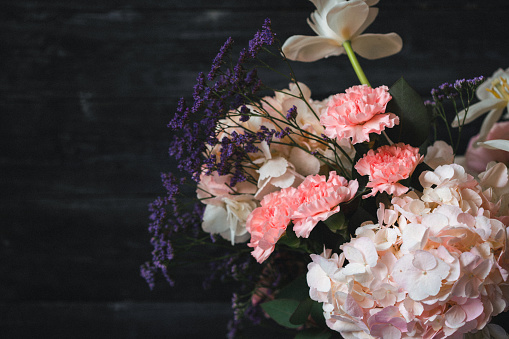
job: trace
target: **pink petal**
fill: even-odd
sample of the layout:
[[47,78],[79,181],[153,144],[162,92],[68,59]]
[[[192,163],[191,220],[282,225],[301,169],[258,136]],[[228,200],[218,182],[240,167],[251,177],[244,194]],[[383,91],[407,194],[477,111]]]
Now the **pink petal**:
[[437,259],[431,253],[424,251],[417,251],[412,262],[413,265],[417,268],[421,270],[426,271],[434,269],[437,265]]
[[450,327],[453,328],[458,328],[464,325],[466,321],[466,314],[462,308],[458,305],[455,305],[449,309],[445,314],[445,324]]

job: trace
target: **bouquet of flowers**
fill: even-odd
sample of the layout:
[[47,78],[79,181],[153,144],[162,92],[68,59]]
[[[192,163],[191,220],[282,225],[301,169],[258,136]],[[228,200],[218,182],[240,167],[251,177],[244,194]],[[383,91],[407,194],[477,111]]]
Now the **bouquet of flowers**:
[[[294,332],[297,338],[330,338],[341,334],[344,338],[508,338],[501,327],[489,323],[493,317],[509,308],[509,256],[507,226],[509,224],[509,122],[498,122],[509,101],[509,70],[498,70],[489,78],[460,79],[431,90],[432,100],[425,102],[403,78],[391,86],[371,87],[355,55],[376,60],[400,52],[403,40],[396,34],[362,34],[377,16],[376,0],[311,0],[316,7],[308,22],[317,36],[291,36],[282,46],[267,21],[237,58],[231,54],[233,40],[230,37],[221,48],[208,73],[199,73],[194,89],[192,105],[182,99],[169,126],[175,133],[169,152],[186,174],[180,178],[168,173],[161,177],[168,194],[150,204],[153,260],[142,266],[142,274],[152,287],[159,271],[171,285],[171,268],[187,260],[197,259],[211,245],[212,278],[231,279],[240,282],[233,296],[234,319],[229,323],[232,338],[248,324],[270,320]],[[361,82],[324,100],[311,99],[311,90],[296,78],[289,61],[311,62],[331,56],[346,54]],[[486,113],[480,133],[472,139],[464,157],[456,155],[463,126]],[[258,77],[259,70],[269,69],[288,79],[288,89],[272,89]],[[190,181],[196,191],[197,202],[183,187]],[[272,66],[281,61],[285,70]],[[193,257],[193,248],[199,247],[198,255]]]

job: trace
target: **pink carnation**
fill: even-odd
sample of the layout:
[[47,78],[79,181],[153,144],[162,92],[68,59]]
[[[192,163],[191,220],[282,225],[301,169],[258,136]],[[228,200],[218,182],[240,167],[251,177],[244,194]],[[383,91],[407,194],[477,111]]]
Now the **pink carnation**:
[[319,221],[325,220],[340,210],[339,204],[351,200],[357,191],[358,187],[358,183],[355,179],[349,182],[343,177],[337,175],[335,171],[329,173],[328,181],[323,175],[308,176],[299,186],[296,204],[296,208],[291,217],[294,223],[294,230],[297,236],[307,238],[312,230]]
[[373,196],[378,192],[384,192],[397,196],[404,194],[408,191],[408,187],[401,185],[399,181],[410,177],[416,167],[421,161],[424,158],[418,154],[418,149],[402,143],[398,143],[390,146],[382,146],[375,151],[371,150],[360,159],[354,167],[361,175],[369,175],[369,180],[367,187],[373,188],[371,192],[362,198]]
[[292,203],[293,198],[297,192],[296,188],[290,187],[269,194],[264,197],[261,203],[261,207],[256,208],[248,217],[246,223],[246,229],[251,235],[251,240],[248,246],[254,248],[252,254],[260,264],[268,258],[275,248],[275,244],[285,232],[290,221],[291,214],[293,210]]
[[329,102],[327,112],[321,115],[320,120],[321,124],[325,127],[325,135],[331,138],[351,138],[353,144],[368,141],[370,132],[380,134],[386,127],[391,128],[400,123],[398,117],[392,113],[385,113],[387,103],[392,99],[387,86],[381,86],[376,88],[372,88],[366,85],[359,85],[347,89],[346,93],[342,93],[334,95]]

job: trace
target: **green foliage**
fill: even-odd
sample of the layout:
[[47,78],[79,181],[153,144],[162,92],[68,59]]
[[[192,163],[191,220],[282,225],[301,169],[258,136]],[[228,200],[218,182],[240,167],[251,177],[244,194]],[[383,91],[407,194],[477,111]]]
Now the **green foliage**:
[[299,305],[300,304],[298,300],[290,299],[278,299],[270,301],[261,304],[262,309],[275,321],[279,324],[285,327],[290,328],[298,328],[303,324],[294,324],[290,322],[290,318],[296,310]]
[[281,245],[285,245],[291,248],[297,248],[301,245],[301,241],[300,240],[296,235],[294,231],[292,226],[288,226],[285,233],[279,240],[278,243]]
[[327,339],[331,338],[332,334],[329,330],[325,329],[315,328],[311,328],[299,332],[295,337],[295,339]]
[[309,298],[306,298],[306,299],[300,302],[297,308],[290,318],[290,322],[295,325],[304,324],[307,320],[311,312],[312,307],[314,303],[314,301]]
[[306,299],[309,295],[309,289],[306,278],[306,274],[303,274],[290,283],[281,290],[278,294],[278,298],[287,299],[293,299],[299,301]]
[[308,328],[298,332],[296,338],[323,339],[331,338],[331,331],[326,327],[321,303],[314,301],[309,298],[309,289],[306,279],[306,274],[299,277],[282,289],[278,294],[278,299],[263,303],[261,306],[266,313],[275,321],[282,326],[292,329],[296,329],[305,325],[311,317],[314,321],[322,327],[319,328]]
[[339,212],[332,215],[326,220],[324,222],[329,228],[332,231],[340,235],[345,239],[349,238],[348,237],[348,224],[344,214],[345,213]]
[[400,124],[391,129],[386,130],[387,134],[391,138],[393,142],[403,142],[413,146],[418,147],[426,141],[430,134],[432,116],[418,93],[401,77],[392,86],[389,91],[392,97],[387,106],[386,112],[393,113],[399,117]]

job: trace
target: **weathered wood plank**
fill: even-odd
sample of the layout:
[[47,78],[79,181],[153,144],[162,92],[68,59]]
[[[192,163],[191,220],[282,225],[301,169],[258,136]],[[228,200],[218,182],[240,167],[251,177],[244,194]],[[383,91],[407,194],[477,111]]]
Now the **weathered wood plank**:
[[[0,53],[8,71],[2,77],[0,90],[9,98],[30,98],[39,99],[45,97],[74,98],[81,93],[89,93],[95,98],[103,99],[120,98],[170,98],[173,102],[184,93],[182,88],[191,88],[198,70],[206,70],[223,40],[232,34],[243,46],[268,13],[221,10],[212,15],[210,11],[202,11],[183,13],[170,11],[154,12],[149,15],[136,15],[113,19],[108,16],[84,12],[68,13],[59,17],[36,20],[24,17],[2,23],[0,36],[7,47]],[[392,8],[382,11],[370,30],[374,32],[398,32],[404,39],[404,49],[400,55],[372,62],[363,61],[364,68],[374,84],[391,83],[402,74],[423,94],[429,93],[429,88],[448,80],[490,73],[496,68],[503,67],[508,50],[507,44],[500,44],[505,39],[503,25],[508,10],[500,9],[492,14],[490,6],[454,12],[433,9],[418,11]],[[296,65],[297,74],[300,79],[311,84],[316,94],[324,96],[336,91],[331,85],[343,89],[356,81],[346,59],[333,58],[322,62]],[[293,11],[289,13],[277,13],[273,17],[275,29],[283,40],[293,34],[312,34],[305,21],[309,11]],[[283,87],[287,81],[275,80],[274,86]],[[242,18],[242,25],[237,24]]]
[[201,338],[205,336],[209,338],[225,338],[227,330],[226,325],[232,316],[230,305],[223,303],[112,303],[39,303],[1,304],[0,314],[2,318],[0,329],[3,338],[31,338],[35,335],[40,338],[191,338]]
[[[59,0],[26,0],[22,1],[10,0],[3,0],[2,5],[8,8],[13,7],[31,10],[36,9],[83,10],[105,10],[119,8],[123,8],[141,10],[175,10],[182,11],[196,9],[243,9],[258,10],[268,12],[283,10],[308,9],[313,8],[312,4],[304,0],[281,0],[276,2],[271,0],[247,1],[225,0],[211,2],[206,0],[191,0],[187,1],[171,0],[147,0],[143,1],[135,0],[110,0],[106,2],[98,0],[92,0],[85,2],[73,0],[69,1]],[[429,9],[452,10],[462,9],[473,10],[480,8],[487,8],[494,9],[507,8],[507,3],[500,1],[475,1],[451,0],[446,2],[438,0],[409,1],[405,0],[393,0],[378,2],[377,7],[384,8],[415,9]]]
[[[0,314],[3,320],[0,324],[0,329],[3,338],[14,338],[18,339],[33,338],[35,333],[40,338],[170,338],[174,339],[187,338],[225,338],[228,322],[231,318],[232,314],[229,304],[223,303],[141,303],[127,302],[105,303],[87,303],[83,302],[67,303],[47,303],[40,303],[0,304]],[[246,338],[276,337],[281,339],[294,337],[271,329],[272,328],[248,328],[244,334]],[[497,317],[494,322],[507,328],[507,318]]]

